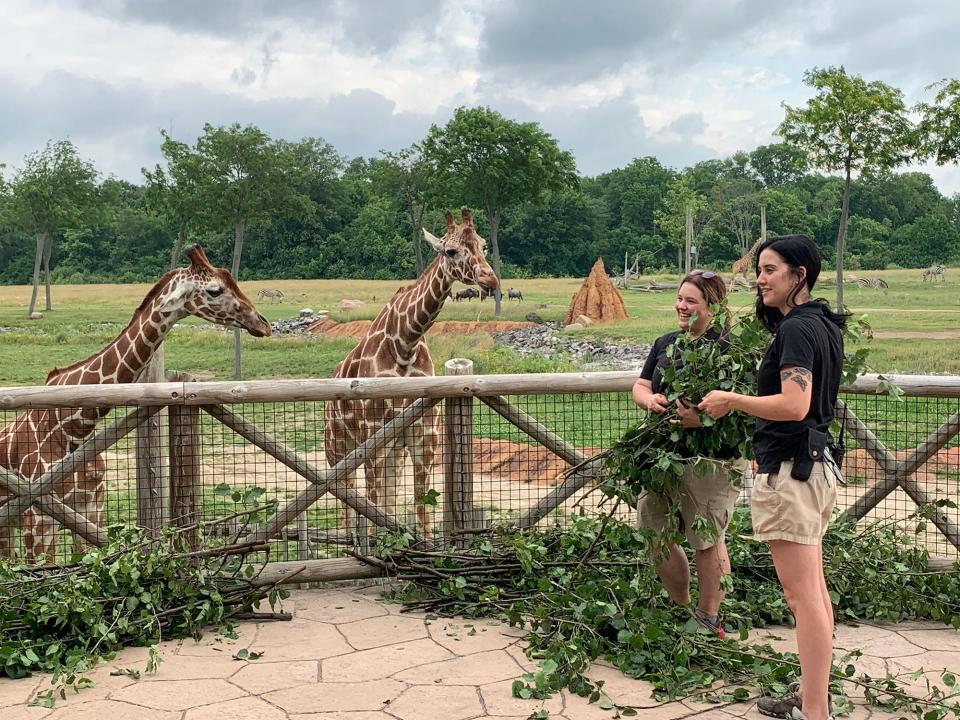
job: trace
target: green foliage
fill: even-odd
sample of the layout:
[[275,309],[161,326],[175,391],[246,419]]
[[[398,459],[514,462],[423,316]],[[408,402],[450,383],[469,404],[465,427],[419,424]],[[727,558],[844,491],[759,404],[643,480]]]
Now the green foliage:
[[810,165],[830,171],[843,171],[844,187],[836,244],[837,280],[837,308],[844,307],[842,277],[846,227],[850,210],[849,201],[852,172],[886,172],[908,161],[916,145],[915,130],[908,116],[901,91],[880,81],[867,82],[857,75],[850,76],[842,67],[815,68],[805,73],[804,82],[818,92],[803,109],[785,105],[785,118],[776,132],[788,143],[803,151]]
[[48,142],[44,149],[28,156],[22,169],[14,175],[12,183],[12,211],[15,222],[31,233],[50,233],[79,225],[90,210],[95,207],[97,172],[91,162],[82,159],[71,141],[64,140],[54,143]]
[[[120,648],[130,645],[150,645],[171,637],[198,637],[205,627],[223,625],[236,613],[252,611],[263,597],[270,596],[271,606],[284,596],[267,587],[257,587],[252,581],[257,568],[245,562],[245,553],[255,548],[211,548],[205,552],[186,554],[182,532],[169,531],[159,540],[149,540],[140,529],[112,526],[107,547],[88,550],[67,566],[27,566],[0,562],[0,667],[7,677],[20,678],[35,672],[51,672],[54,688],[40,695],[36,701],[51,705],[56,696],[89,684],[82,676]],[[151,653],[147,671],[156,666],[158,655]]]
[[912,128],[900,90],[879,81],[867,82],[858,75],[850,75],[841,67],[815,68],[805,73],[803,81],[818,93],[802,109],[785,105],[785,117],[777,132],[790,144],[804,151],[811,166],[831,171],[861,171],[890,169],[909,160],[912,140]]
[[[741,457],[751,457],[751,441],[754,418],[734,411],[716,420],[705,414],[700,415],[705,429],[682,429],[676,409],[679,402],[694,408],[709,391],[717,389],[741,393],[755,392],[757,367],[769,340],[769,334],[755,318],[745,318],[726,332],[728,310],[715,308],[714,330],[724,334],[722,340],[693,339],[684,332],[667,351],[675,362],[663,370],[662,391],[670,404],[667,412],[650,415],[628,431],[604,454],[608,472],[602,488],[608,494],[620,497],[633,507],[642,491],[649,491],[665,499],[679,502],[679,491],[685,465],[716,457],[719,448],[735,448]],[[670,542],[682,533],[674,526],[663,541]]]
[[[564,688],[613,708],[603,695],[602,685],[583,675],[591,662],[602,657],[630,676],[651,682],[659,698],[696,697],[730,701],[748,699],[750,687],[781,693],[800,671],[796,656],[755,641],[750,629],[791,621],[767,546],[750,538],[749,513],[737,511],[727,541],[733,567],[733,584],[722,609],[728,629],[728,639],[719,640],[696,624],[689,609],[672,606],[649,560],[658,538],[614,518],[577,518],[571,527],[516,533],[505,531],[476,542],[470,553],[442,554],[421,552],[401,544],[389,551],[388,561],[396,565],[397,576],[410,584],[398,593],[409,607],[470,617],[496,615],[529,630],[527,653],[540,667],[512,685],[516,697],[544,698]],[[839,618],[893,621],[924,618],[960,625],[960,575],[927,573],[927,554],[912,544],[908,532],[898,525],[861,525],[839,522],[832,525],[823,543],[826,578]],[[837,658],[830,680],[837,704],[848,707],[845,692],[862,692],[871,704],[932,720],[959,713],[954,673],[944,673],[941,687],[933,686],[926,695],[911,695],[913,678],[892,674],[876,677],[854,671],[857,649]]]
[[[200,139],[187,143],[160,132],[161,164],[143,170],[143,186],[108,178],[96,187],[96,170],[63,141],[29,157],[0,194],[0,284],[26,284],[31,278],[38,226],[29,197],[52,199],[59,218],[46,237],[52,282],[152,282],[177,259],[184,243],[200,241],[214,261],[226,265],[243,250],[242,278],[411,278],[433,258],[422,245],[421,225],[437,230],[444,209],[474,208],[479,229],[490,241],[494,264],[503,262],[502,277],[584,276],[599,256],[610,271],[639,254],[644,273],[676,266],[688,195],[696,199],[695,238],[700,266],[725,269],[758,237],[760,204],[765,203],[770,234],[804,233],[815,237],[830,262],[841,224],[844,180],[807,171],[807,152],[798,142],[772,144],[675,171],[652,157],[637,158],[594,178],[577,178],[572,157],[535,123],[517,123],[487,108],[460,110],[445,127],[434,127],[423,141],[375,160],[342,158],[320,137],[293,142],[271,138],[257,127],[205,127]],[[852,240],[846,266],[877,270],[892,262],[911,266],[960,262],[960,202],[942,196],[927,173],[887,173],[884,156],[872,159],[850,183],[849,214],[881,224],[887,231]],[[895,89],[847,77],[856,93],[837,86],[823,87],[823,95],[858,103]],[[42,192],[26,181],[39,169],[53,179],[58,157],[68,173]],[[952,95],[938,100],[949,122]]]
[[960,79],[944,79],[931,85],[928,89],[937,88],[933,104],[921,103],[915,108],[922,115],[919,127],[920,144],[918,154],[919,158],[933,158],[938,165],[957,162],[960,157]]

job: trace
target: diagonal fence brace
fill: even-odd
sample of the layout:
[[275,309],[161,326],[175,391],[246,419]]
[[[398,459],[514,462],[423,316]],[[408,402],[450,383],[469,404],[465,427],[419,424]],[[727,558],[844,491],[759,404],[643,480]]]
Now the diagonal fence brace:
[[221,406],[201,406],[204,411],[312,483],[312,487],[307,488],[269,519],[266,529],[251,534],[247,540],[273,538],[290,522],[308,508],[327,492],[376,524],[391,531],[404,531],[410,533],[416,542],[423,540],[391,515],[355,491],[345,487],[343,480],[352,472],[359,468],[372,452],[401,435],[405,428],[420,418],[431,407],[439,402],[440,398],[422,398],[406,407],[400,414],[331,468],[321,469],[294,450],[275,440],[251,422]]
[[591,461],[575,447],[524,411],[509,402],[503,396],[479,396],[481,401],[509,422],[525,432],[532,438],[549,449],[572,466],[581,466],[577,471],[566,477],[564,481],[524,514],[518,521],[518,526],[524,529],[532,527],[599,475],[602,461]]
[[[86,464],[134,430],[139,425],[162,410],[162,405],[139,408],[116,421],[81,444],[76,450],[57,462],[38,478],[25,488],[21,487],[24,492],[12,497],[0,510],[0,528],[19,522],[19,518],[31,505],[39,503],[43,497],[50,494],[57,482],[80,470]],[[66,526],[86,539],[94,541],[71,522],[66,522]]]
[[[910,451],[902,461],[898,461],[885,445],[855,416],[843,402],[838,400],[837,409],[845,428],[877,463],[884,472],[884,478],[861,496],[844,514],[848,519],[861,520],[888,495],[900,486],[919,507],[927,505],[932,501],[926,491],[911,476],[954,436],[960,433],[960,413],[956,413],[921,443]],[[960,549],[960,529],[943,511],[934,511],[930,520],[956,548]]]

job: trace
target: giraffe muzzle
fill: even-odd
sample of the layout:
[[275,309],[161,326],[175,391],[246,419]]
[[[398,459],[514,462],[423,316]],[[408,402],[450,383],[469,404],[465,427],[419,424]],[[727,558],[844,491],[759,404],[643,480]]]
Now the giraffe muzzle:
[[272,335],[272,326],[270,322],[260,314],[257,314],[255,320],[244,328],[251,335],[255,337],[267,337]]

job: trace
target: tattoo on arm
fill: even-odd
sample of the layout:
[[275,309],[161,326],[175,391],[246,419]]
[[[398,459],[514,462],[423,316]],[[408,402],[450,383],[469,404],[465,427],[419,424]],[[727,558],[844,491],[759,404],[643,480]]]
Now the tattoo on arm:
[[798,367],[791,367],[780,371],[781,386],[788,381],[792,381],[799,385],[802,391],[806,391],[807,387],[812,381],[812,372],[806,368]]

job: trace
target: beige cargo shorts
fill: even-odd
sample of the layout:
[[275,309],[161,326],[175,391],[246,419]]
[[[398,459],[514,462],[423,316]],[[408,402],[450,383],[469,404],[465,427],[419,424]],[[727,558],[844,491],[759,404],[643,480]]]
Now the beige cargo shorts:
[[[685,466],[681,484],[680,511],[681,527],[691,547],[697,550],[705,550],[713,546],[722,538],[731,518],[740,489],[744,465],[744,460],[702,463],[697,468],[692,465]],[[661,498],[644,492],[639,498],[637,504],[639,526],[662,533],[667,523],[665,506]],[[696,517],[702,517],[718,529],[717,539],[702,538],[693,529]]]
[[807,545],[819,545],[826,531],[836,502],[839,470],[830,462],[815,462],[810,477],[806,482],[791,478],[792,461],[783,461],[777,473],[758,473],[755,478],[752,494],[751,509],[754,538],[763,541],[784,540]]

